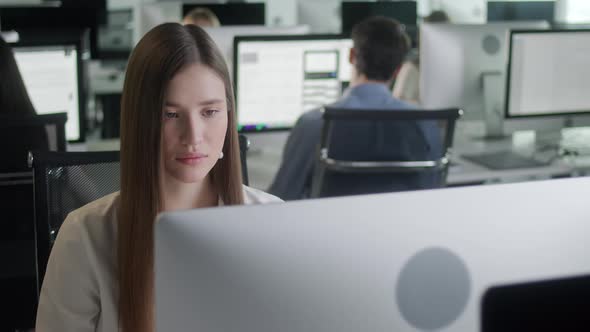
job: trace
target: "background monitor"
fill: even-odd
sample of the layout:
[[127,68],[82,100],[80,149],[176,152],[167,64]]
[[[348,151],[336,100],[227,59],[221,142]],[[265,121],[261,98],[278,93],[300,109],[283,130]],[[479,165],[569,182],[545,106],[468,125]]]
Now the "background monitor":
[[302,113],[336,101],[350,81],[352,67],[349,62],[349,51],[352,46],[352,40],[338,35],[309,35],[305,36],[273,36],[239,37],[235,38],[234,77],[239,131],[259,131],[283,129],[290,129]]
[[510,118],[575,114],[585,113],[590,114],[590,39],[590,30],[572,30],[552,31],[513,31],[510,35],[509,59],[506,84],[506,116]]
[[555,17],[555,1],[487,1],[487,22],[498,21],[513,21],[536,20],[544,20],[549,22],[553,22]]
[[371,2],[351,2],[345,1],[341,3],[342,7],[342,32],[344,35],[349,36],[354,25],[366,18],[378,15],[392,18],[409,27],[415,27],[417,23],[417,1],[393,1]]
[[235,36],[272,35],[298,35],[307,34],[309,31],[309,27],[305,25],[293,26],[288,27],[280,26],[274,27],[247,25],[245,26],[231,26],[209,27],[205,27],[204,29],[215,42],[225,57],[229,70],[231,71],[233,67],[233,46]]
[[590,306],[590,274],[584,276],[502,285],[493,287],[486,292],[482,301],[482,317],[481,332],[556,331],[568,331],[583,330],[590,327],[590,316],[587,311]]
[[[474,24],[422,23],[420,30],[420,105],[426,108],[438,108],[459,107],[465,111],[464,120],[482,120],[484,115],[484,93],[483,80],[484,74],[504,75],[507,61],[507,44],[508,32],[512,29],[544,29],[549,27],[549,23],[542,21],[531,21],[527,22],[512,22],[480,24]],[[503,98],[502,80],[498,80],[500,94],[495,98]]]
[[30,44],[20,43],[13,47],[16,60],[28,93],[35,109],[38,114],[46,114],[67,112],[68,118],[66,125],[66,140],[71,141],[84,141],[85,112],[82,82],[83,73],[80,44],[71,43],[55,43],[49,42]]
[[57,2],[61,6],[39,6],[3,7],[0,0],[0,28],[3,30],[14,30],[18,32],[21,41],[25,41],[29,39],[35,39],[36,35],[48,31],[53,31],[75,29],[90,29],[90,50],[92,58],[98,58],[99,54],[98,45],[98,34],[100,25],[106,25],[107,21],[107,13],[106,0],[63,0]]
[[198,7],[205,7],[211,10],[218,18],[222,26],[227,25],[266,25],[265,3],[233,3],[216,4],[199,3],[187,4],[183,4],[182,11],[183,18],[191,9]]
[[160,215],[155,225],[155,318],[157,331],[201,330],[210,332],[241,331],[273,332],[330,331],[348,332],[479,331],[481,298],[487,289],[494,285],[590,274],[590,254],[588,250],[590,178],[525,182],[516,184],[480,186],[280,203],[252,206],[240,206],[173,212]]

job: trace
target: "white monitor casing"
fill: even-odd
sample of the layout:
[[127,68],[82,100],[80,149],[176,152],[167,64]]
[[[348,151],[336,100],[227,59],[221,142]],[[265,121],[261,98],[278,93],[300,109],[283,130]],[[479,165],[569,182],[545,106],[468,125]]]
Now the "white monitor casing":
[[590,252],[587,247],[590,230],[590,178],[571,179],[326,199],[264,205],[217,208],[166,213],[159,216],[155,227],[156,331],[197,330],[213,332],[242,331],[270,332],[335,331],[479,331],[481,297],[489,286],[590,273]]

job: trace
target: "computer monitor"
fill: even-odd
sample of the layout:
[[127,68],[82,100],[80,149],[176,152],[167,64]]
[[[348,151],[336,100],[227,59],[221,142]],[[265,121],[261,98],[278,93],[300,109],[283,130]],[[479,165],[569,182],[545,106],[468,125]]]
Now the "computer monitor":
[[215,42],[223,54],[230,70],[233,68],[233,48],[234,38],[237,36],[258,36],[262,35],[266,36],[271,35],[298,35],[307,34],[309,31],[309,27],[305,25],[291,26],[283,26],[271,27],[263,26],[247,25],[245,26],[232,26],[210,27],[205,27],[204,29]]
[[555,1],[487,1],[487,22],[500,21],[514,21],[537,20],[544,20],[549,22],[553,22],[555,17]]
[[234,79],[239,130],[246,132],[290,129],[302,113],[336,101],[350,81],[352,73],[352,67],[349,62],[349,51],[352,46],[352,40],[338,35],[308,35],[304,36],[266,36],[236,37],[234,44]]
[[19,43],[13,46],[16,61],[25,84],[27,91],[35,109],[38,114],[46,114],[67,112],[68,119],[66,123],[66,140],[76,142],[84,141],[85,137],[85,100],[83,90],[82,50],[80,44],[73,43],[56,43],[48,42],[31,44]]
[[191,10],[197,7],[204,7],[210,9],[218,18],[222,26],[229,25],[265,25],[266,23],[265,3],[261,2],[257,3],[251,3],[239,2],[231,3],[215,3],[211,4],[205,3],[201,3],[183,4],[182,9],[182,13],[183,17]]
[[366,18],[377,15],[389,17],[395,19],[405,25],[412,27],[416,26],[417,22],[417,1],[390,1],[374,2],[358,1],[354,2],[342,1],[342,33],[347,36],[349,36],[354,25]]
[[87,0],[83,1],[75,0],[63,0],[55,2],[56,6],[52,6],[52,2],[47,1],[47,6],[25,6],[27,5],[3,7],[0,0],[0,27],[4,30],[14,30],[18,32],[21,40],[34,39],[36,34],[47,31],[66,29],[90,29],[90,50],[92,58],[98,58],[99,54],[98,47],[98,36],[99,26],[107,24],[107,11],[106,0]]
[[[542,21],[532,21],[528,22],[511,22],[479,24],[422,23],[420,30],[420,103],[425,108],[436,108],[459,107],[465,111],[464,120],[482,120],[484,116],[484,89],[483,80],[486,75],[504,75],[507,61],[508,32],[512,29],[544,29],[549,28],[549,23]],[[503,98],[502,80],[497,80],[500,92],[495,98]]]
[[480,324],[480,300],[485,291],[492,285],[590,274],[590,253],[588,249],[590,178],[543,181],[314,200],[253,206],[238,206],[165,213],[155,223],[155,322],[157,331],[201,330],[210,332],[231,331],[283,332],[324,331],[358,332],[423,331],[478,331]]
[[509,58],[506,80],[506,118],[546,117],[550,116],[561,117],[576,115],[590,115],[590,60],[590,30],[549,30],[545,31],[511,31],[509,41]]

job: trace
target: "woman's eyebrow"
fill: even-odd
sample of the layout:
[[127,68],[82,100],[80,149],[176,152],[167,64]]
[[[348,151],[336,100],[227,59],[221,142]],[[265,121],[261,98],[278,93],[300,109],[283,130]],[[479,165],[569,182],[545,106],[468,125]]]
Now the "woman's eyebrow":
[[211,99],[209,100],[204,101],[200,103],[199,104],[199,105],[204,106],[215,104],[219,104],[224,102],[224,100],[222,99]]
[[[225,101],[222,99],[209,99],[211,100],[206,100],[197,104],[200,106],[206,106],[210,105],[223,103]],[[179,104],[172,101],[166,101],[165,104],[166,107],[180,108],[184,107],[183,106]]]

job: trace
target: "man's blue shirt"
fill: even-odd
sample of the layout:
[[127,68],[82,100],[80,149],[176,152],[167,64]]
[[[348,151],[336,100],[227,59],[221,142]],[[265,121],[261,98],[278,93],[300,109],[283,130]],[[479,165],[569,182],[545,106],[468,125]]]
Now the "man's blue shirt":
[[[299,118],[291,132],[284,149],[282,162],[273,182],[268,191],[273,194],[285,200],[292,200],[304,198],[310,190],[312,176],[317,156],[317,150],[320,140],[323,123],[321,110],[314,110],[305,113]],[[365,83],[348,89],[341,99],[330,106],[355,109],[394,109],[398,110],[407,109],[415,109],[415,106],[403,102],[392,97],[391,93],[385,84],[375,83]],[[422,135],[428,143],[430,152],[427,157],[432,159],[440,158],[442,145],[440,131],[435,123],[420,122],[418,125]],[[338,144],[347,145],[343,140],[355,140],[359,138],[342,136],[338,138]],[[387,147],[373,144],[370,149],[381,149]],[[403,137],[403,133],[397,133]]]

